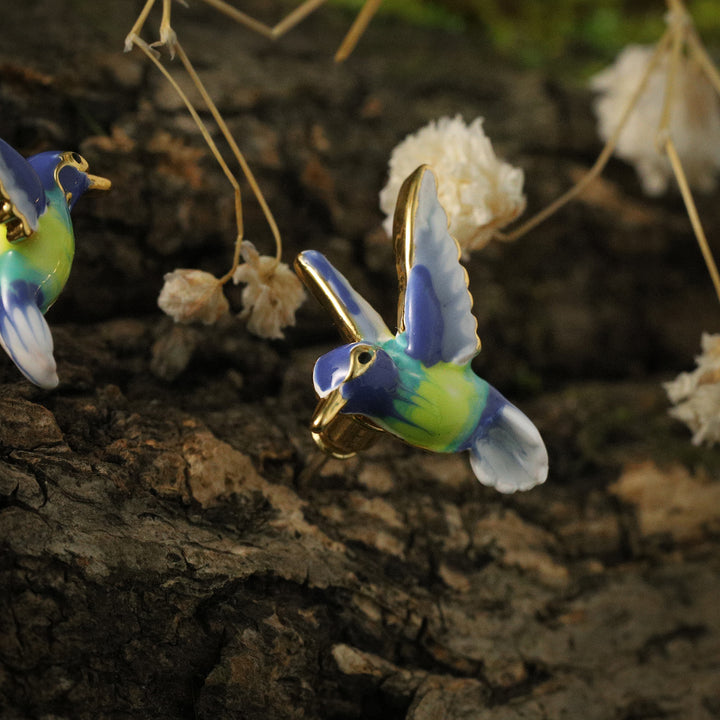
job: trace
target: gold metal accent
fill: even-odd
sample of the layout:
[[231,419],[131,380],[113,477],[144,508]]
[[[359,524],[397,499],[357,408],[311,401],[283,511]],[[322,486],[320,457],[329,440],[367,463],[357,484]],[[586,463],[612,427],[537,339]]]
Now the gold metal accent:
[[342,302],[336,296],[326,279],[300,255],[294,261],[294,269],[302,281],[313,296],[331,315],[343,339],[347,342],[357,342],[363,339],[359,329],[352,317],[348,314]]
[[69,204],[72,198],[72,194],[65,191],[60,182],[59,178],[59,174],[62,169],[66,167],[73,167],[80,172],[85,173],[89,182],[88,191],[96,190],[101,191],[109,190],[111,186],[111,182],[109,179],[87,173],[88,165],[87,161],[80,154],[70,151],[61,153],[59,162],[54,171],[54,180],[56,184],[65,194],[66,200]]
[[[341,414],[341,410],[346,402],[337,388],[319,401],[314,412],[310,427],[312,436],[316,444],[320,449],[336,458],[344,459],[370,447],[384,431],[365,417],[351,414]],[[360,330],[326,280],[316,269],[307,263],[302,256],[298,256],[294,263],[294,269],[309,291],[331,315],[343,339],[347,342],[358,342],[363,339]],[[363,352],[375,352],[372,346],[359,345],[351,355],[351,363],[346,380],[350,377],[357,377],[368,369],[372,363],[363,364],[359,362],[359,355]]]
[[86,174],[89,181],[88,191],[106,191],[110,189],[112,184],[110,180],[103,177],[90,174]]
[[[393,221],[393,240],[399,288],[397,312],[397,320],[398,332],[405,332],[405,297],[407,286],[407,278],[415,262],[415,223],[418,206],[420,189],[425,172],[431,170],[428,165],[423,164],[416,169],[403,183],[399,191]],[[462,265],[464,274],[466,287],[469,287],[469,277],[466,269]],[[457,258],[459,263],[461,256],[460,246],[453,237],[457,250]],[[477,339],[476,352],[481,350],[481,341],[476,332]],[[470,294],[472,307],[473,298]]]
[[5,199],[0,208],[0,223],[6,224],[6,237],[9,242],[15,242],[21,239],[32,235],[33,231],[27,218],[21,213],[17,209],[10,199],[8,193],[0,181],[0,197]]
[[[342,395],[342,384],[363,374],[371,367],[376,356],[373,346],[361,344],[352,349],[350,357],[350,366],[343,383],[318,401],[310,426],[312,436],[318,447],[337,458],[344,459],[370,447],[380,434],[384,431],[367,418],[359,415],[340,413],[347,401]],[[360,359],[364,353],[372,353],[371,361],[363,363]]]
[[346,402],[339,387],[318,401],[310,427],[312,436],[317,446],[325,452],[337,458],[342,459],[348,458],[371,446],[379,436],[384,431],[366,418],[358,415],[340,413]]

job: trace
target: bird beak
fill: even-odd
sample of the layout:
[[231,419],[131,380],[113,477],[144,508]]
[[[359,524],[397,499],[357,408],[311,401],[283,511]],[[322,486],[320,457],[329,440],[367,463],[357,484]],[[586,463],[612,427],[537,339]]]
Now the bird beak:
[[111,181],[106,178],[89,174],[87,176],[89,183],[88,190],[91,191],[96,190],[101,191],[105,191],[111,189]]
[[331,425],[347,402],[346,398],[343,397],[340,385],[324,397],[320,399],[316,408],[311,425],[311,432],[321,434]]
[[310,427],[312,436],[316,444],[320,449],[336,458],[345,459],[371,446],[383,431],[369,419],[358,415],[345,414],[340,412],[348,401],[342,396],[341,385],[326,396],[320,399],[316,408]]

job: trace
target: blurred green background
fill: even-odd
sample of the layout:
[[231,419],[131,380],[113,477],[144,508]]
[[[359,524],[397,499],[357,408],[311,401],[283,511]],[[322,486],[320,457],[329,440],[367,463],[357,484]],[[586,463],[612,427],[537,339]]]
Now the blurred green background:
[[[664,0],[384,0],[380,13],[402,17],[409,22],[477,33],[479,40],[490,43],[493,48],[523,65],[582,77],[596,71],[614,59],[619,50],[629,43],[652,43],[659,38],[665,26],[664,17],[667,10]],[[687,0],[686,4],[705,43],[711,51],[720,48],[720,0]],[[332,0],[335,4],[358,10],[364,0]]]

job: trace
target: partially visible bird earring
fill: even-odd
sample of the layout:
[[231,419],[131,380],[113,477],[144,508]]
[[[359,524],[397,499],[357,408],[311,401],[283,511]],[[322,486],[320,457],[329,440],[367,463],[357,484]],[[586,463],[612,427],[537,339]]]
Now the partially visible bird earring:
[[393,230],[399,285],[397,333],[393,335],[377,312],[318,251],[305,251],[298,256],[294,267],[309,289],[334,317],[346,344],[318,358],[314,370],[314,385],[320,399],[310,428],[319,447],[335,457],[346,457],[370,446],[383,430],[412,444],[433,451],[449,453],[469,450],[472,470],[481,482],[505,493],[526,490],[545,481],[548,470],[548,454],[537,428],[525,415],[471,369],[471,361],[480,348],[466,271],[459,262],[460,252],[456,241],[449,235],[447,217],[438,200],[434,174],[423,165],[407,179],[399,192]]
[[70,212],[78,198],[86,191],[92,189],[105,190],[110,188],[110,181],[87,173],[88,163],[75,152],[44,152],[25,159],[8,144],[0,140],[0,344],[27,379],[43,388],[54,388],[58,383],[51,332],[43,315],[57,298],[68,278],[74,254],[74,236]]

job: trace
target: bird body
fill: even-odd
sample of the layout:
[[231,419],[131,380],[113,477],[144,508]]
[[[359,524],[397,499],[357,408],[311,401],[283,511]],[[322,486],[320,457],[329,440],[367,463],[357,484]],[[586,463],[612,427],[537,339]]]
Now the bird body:
[[332,435],[332,427],[340,417],[361,419],[358,429],[368,422],[372,428],[387,431],[411,444],[432,451],[448,453],[470,450],[471,467],[480,481],[505,493],[528,489],[546,480],[549,459],[543,441],[532,422],[491,385],[474,373],[470,364],[480,347],[466,273],[459,262],[459,247],[447,231],[447,218],[437,198],[434,176],[424,165],[409,177],[400,193],[395,218],[395,245],[399,280],[398,331],[393,335],[377,312],[318,251],[304,251],[296,262],[296,268],[310,289],[333,314],[345,339],[352,341],[321,356],[314,365],[313,382],[320,399],[313,423],[319,446],[328,447],[324,434]]
[[75,250],[74,232],[70,216],[62,191],[58,189],[48,193],[48,208],[39,221],[37,230],[29,237],[20,242],[10,242],[7,238],[7,230],[5,225],[0,225],[0,288],[21,278],[37,287],[39,309],[44,313],[55,301],[64,287],[69,277]]
[[111,185],[106,179],[87,174],[87,162],[74,152],[45,152],[25,159],[6,143],[0,139],[0,314],[0,343],[24,375],[35,384],[45,388],[55,387],[58,382],[51,334],[43,315],[56,300],[68,280],[74,255],[75,243],[70,211],[79,197],[88,189],[108,189]]

